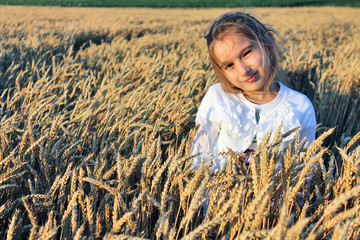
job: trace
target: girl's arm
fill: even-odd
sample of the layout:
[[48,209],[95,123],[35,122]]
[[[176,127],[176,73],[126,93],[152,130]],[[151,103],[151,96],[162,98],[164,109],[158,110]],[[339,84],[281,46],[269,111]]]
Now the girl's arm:
[[198,131],[194,139],[192,146],[191,153],[194,154],[198,153],[197,157],[195,157],[192,163],[192,166],[196,171],[200,166],[203,160],[205,164],[211,164],[212,166],[211,172],[221,171],[229,158],[227,155],[216,155],[220,152],[224,152],[223,142],[219,140],[219,135],[222,130],[221,128],[221,124],[224,118],[226,118],[228,113],[224,111],[224,93],[219,83],[217,83],[209,88],[207,92],[204,96],[198,110],[195,122],[199,127]]
[[211,121],[198,113],[196,120],[196,124],[198,124],[199,128],[193,142],[191,150],[191,154],[200,153],[193,159],[192,166],[196,171],[200,166],[203,160],[205,164],[209,164],[215,155],[215,147],[218,137],[220,130],[220,126],[218,123]]
[[199,107],[195,121],[196,125],[199,125],[199,128],[195,137],[192,145],[191,154],[199,154],[193,159],[192,166],[196,171],[200,166],[203,160],[205,164],[213,163],[213,172],[217,167],[218,163],[222,161],[218,158],[220,157],[214,156],[218,153],[217,148],[217,144],[221,128],[220,125],[221,107],[222,106],[218,104],[222,101],[219,91],[221,86],[213,85],[208,90],[206,94],[205,94]]
[[300,139],[304,139],[305,138],[307,139],[307,143],[306,147],[309,147],[311,144],[315,139],[316,120],[315,113],[312,103],[307,98],[308,102],[307,107],[305,111],[304,110],[304,115],[301,124],[302,127],[300,131]]

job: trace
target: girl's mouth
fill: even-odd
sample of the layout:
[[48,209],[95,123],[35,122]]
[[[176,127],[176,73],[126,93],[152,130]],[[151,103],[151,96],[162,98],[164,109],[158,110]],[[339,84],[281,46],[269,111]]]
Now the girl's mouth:
[[251,76],[248,80],[246,80],[247,83],[251,83],[255,81],[257,77],[258,73],[256,72],[255,74]]

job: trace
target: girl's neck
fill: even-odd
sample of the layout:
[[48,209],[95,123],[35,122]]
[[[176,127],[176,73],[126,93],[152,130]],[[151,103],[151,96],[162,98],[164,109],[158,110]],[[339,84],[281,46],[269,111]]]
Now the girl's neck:
[[249,101],[256,104],[265,104],[270,102],[274,100],[276,97],[278,93],[280,88],[279,84],[273,82],[267,91],[259,91],[243,92],[244,97]]

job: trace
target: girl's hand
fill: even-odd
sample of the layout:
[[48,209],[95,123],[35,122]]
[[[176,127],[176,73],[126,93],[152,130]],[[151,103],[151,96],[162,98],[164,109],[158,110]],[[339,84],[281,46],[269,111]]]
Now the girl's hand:
[[251,155],[255,153],[255,151],[250,149],[246,149],[243,154],[244,154],[243,156],[239,158],[240,161],[245,163],[248,167],[249,163],[249,162]]

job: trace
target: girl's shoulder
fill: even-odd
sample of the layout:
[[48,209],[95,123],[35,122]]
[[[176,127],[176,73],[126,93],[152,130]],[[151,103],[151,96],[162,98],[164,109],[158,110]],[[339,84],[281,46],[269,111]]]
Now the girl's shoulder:
[[292,106],[300,109],[313,108],[312,104],[309,98],[304,94],[293,89],[282,84],[281,88],[282,87],[284,88],[284,92],[283,101],[288,103],[292,105]]
[[235,110],[239,113],[241,112],[241,101],[233,94],[227,92],[223,90],[220,83],[217,83],[209,87],[203,98],[199,107],[197,115],[209,119],[213,121],[217,121],[219,122],[225,119],[227,119],[233,115]]
[[207,95],[211,95],[220,96],[226,94],[226,93],[221,86],[220,82],[210,86],[205,95],[205,96]]
[[213,107],[217,105],[220,105],[230,97],[231,97],[231,95],[223,90],[220,83],[217,83],[209,87],[202,100],[202,103],[200,104],[204,105],[205,104]]

